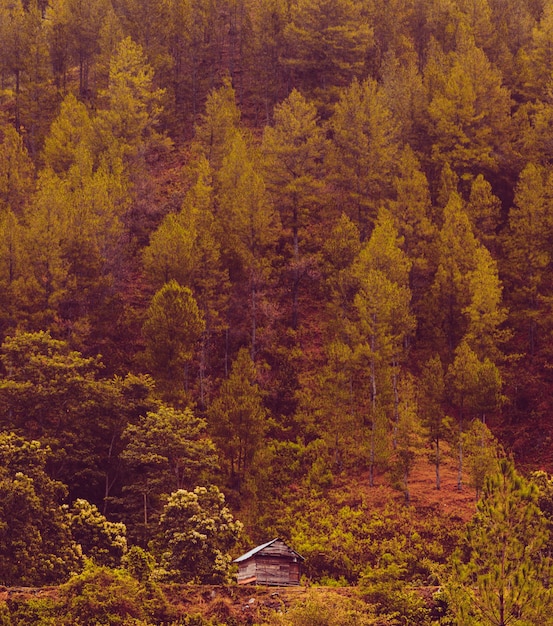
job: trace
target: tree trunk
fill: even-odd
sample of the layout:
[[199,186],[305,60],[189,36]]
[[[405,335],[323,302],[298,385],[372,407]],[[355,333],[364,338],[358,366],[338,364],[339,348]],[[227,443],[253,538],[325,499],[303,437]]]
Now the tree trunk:
[[435,458],[436,480],[436,489],[439,490],[441,489],[440,462],[440,445],[439,447],[440,442],[439,437],[436,437],[436,454]]
[[462,430],[459,437],[459,465],[458,470],[457,487],[458,491],[462,491],[463,485],[462,486],[463,463],[463,451]]

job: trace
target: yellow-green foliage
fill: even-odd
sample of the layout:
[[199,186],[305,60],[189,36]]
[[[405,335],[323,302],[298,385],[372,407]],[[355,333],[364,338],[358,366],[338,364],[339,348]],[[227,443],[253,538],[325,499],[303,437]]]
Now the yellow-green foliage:
[[423,517],[416,514],[415,509],[392,503],[378,511],[370,508],[366,503],[347,504],[339,501],[335,493],[326,493],[323,499],[315,492],[313,497],[306,495],[302,498],[295,494],[280,522],[272,532],[288,537],[296,550],[305,557],[304,570],[307,576],[316,582],[324,577],[337,579],[341,577],[354,584],[367,569],[387,568],[390,563],[398,564],[400,573],[398,577],[403,583],[436,584],[435,571],[438,564],[443,564],[456,546],[461,521],[441,516],[435,511]]
[[383,623],[376,620],[370,606],[357,599],[349,597],[341,597],[335,594],[329,596],[316,592],[311,592],[305,600],[282,612],[274,612],[263,622],[262,626],[374,626]]
[[170,619],[170,612],[162,593],[153,585],[142,585],[125,570],[113,570],[88,564],[83,573],[74,577],[61,587],[59,601],[56,613],[59,625],[72,626],[76,624],[89,624],[124,625],[145,622],[157,622]]

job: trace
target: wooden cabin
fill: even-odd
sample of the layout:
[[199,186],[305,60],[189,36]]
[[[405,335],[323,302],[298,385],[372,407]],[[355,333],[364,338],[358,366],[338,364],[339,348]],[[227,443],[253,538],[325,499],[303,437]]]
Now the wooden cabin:
[[287,586],[300,585],[301,569],[301,564],[304,558],[278,538],[258,546],[233,561],[238,564],[239,568],[237,579],[238,584],[253,584]]

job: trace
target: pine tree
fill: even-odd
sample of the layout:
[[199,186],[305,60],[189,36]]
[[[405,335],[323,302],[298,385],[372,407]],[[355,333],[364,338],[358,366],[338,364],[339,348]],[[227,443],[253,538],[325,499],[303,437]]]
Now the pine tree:
[[435,452],[434,461],[436,476],[436,490],[441,489],[441,477],[440,473],[441,463],[441,454],[440,443],[446,438],[447,428],[444,412],[445,390],[444,371],[439,355],[436,355],[426,362],[421,373],[418,402],[419,412],[421,420],[428,432],[428,437],[434,447]]
[[324,243],[322,250],[323,268],[331,315],[329,334],[331,338],[338,336],[344,340],[344,323],[351,311],[353,298],[358,285],[353,269],[354,262],[360,253],[362,247],[358,226],[343,212]]
[[405,374],[398,382],[395,392],[397,396],[397,421],[394,434],[394,454],[392,462],[392,474],[397,476],[407,503],[411,503],[411,496],[409,484],[409,480],[415,465],[416,457],[421,441],[421,424],[419,420],[414,377]]
[[329,124],[332,131],[332,141],[330,142],[327,161],[330,179],[336,184],[338,191],[337,203],[356,221],[363,239],[367,238],[372,228],[379,207],[391,194],[390,183],[394,175],[398,173],[397,164],[399,153],[399,141],[396,124],[386,104],[384,93],[375,80],[367,80],[361,83],[355,80],[348,88],[342,91]]
[[517,85],[525,100],[547,100],[547,90],[550,80],[550,73],[549,68],[553,60],[552,48],[553,38],[553,7],[550,2],[544,2],[543,12],[538,23],[531,31],[531,42],[526,46],[519,48],[517,57],[519,74]]
[[215,204],[212,171],[206,158],[202,157],[195,165],[196,181],[185,197],[180,213],[176,215],[169,214],[150,238],[150,245],[143,251],[143,260],[146,271],[154,287],[159,288],[168,280],[173,280],[192,289],[205,323],[201,347],[199,391],[201,405],[206,406],[208,385],[214,348],[213,341],[226,327],[229,286],[228,270],[222,266],[220,237],[214,212]]
[[290,7],[290,21],[286,26],[284,34],[287,45],[285,50],[284,61],[290,68],[295,79],[293,86],[308,93],[312,98],[327,102],[331,100],[336,87],[346,87],[354,77],[359,77],[363,73],[367,51],[372,39],[372,31],[361,3],[356,0],[296,0]]
[[433,157],[439,163],[449,162],[454,171],[460,174],[476,175],[481,172],[492,172],[497,170],[499,163],[499,154],[507,158],[510,142],[509,126],[511,101],[509,92],[503,87],[500,73],[490,64],[483,51],[474,44],[469,38],[451,58],[451,65],[444,70],[443,85],[430,94],[431,101],[427,110],[433,127],[432,132],[434,138]]
[[553,178],[550,169],[532,164],[528,164],[521,174],[515,192],[514,203],[509,212],[508,230],[504,234],[505,264],[504,268],[506,292],[509,306],[512,312],[510,319],[515,331],[526,338],[527,351],[532,355],[538,350],[543,308],[550,292],[549,285],[549,270],[551,261],[550,230],[553,220],[551,204]]
[[10,210],[0,216],[0,327],[5,335],[8,330],[15,329],[18,321],[21,317],[22,295],[23,288],[22,281],[24,274],[24,236],[23,227],[13,212]]
[[[426,136],[425,125],[427,102],[426,94],[418,56],[411,51],[409,45],[409,51],[404,59],[397,55],[387,55],[383,60],[381,69],[382,79],[382,87],[386,104],[399,127],[400,135],[403,141],[417,151],[426,149]],[[387,11],[387,3],[383,2],[384,10]]]
[[498,197],[493,194],[491,186],[480,173],[472,182],[471,186],[469,199],[466,205],[466,210],[472,224],[475,235],[479,240],[492,254],[496,259],[499,252],[498,232],[500,223],[501,202]]
[[21,93],[18,125],[16,120],[16,129],[24,133],[25,144],[35,163],[48,130],[57,101],[57,94],[53,88],[52,77],[52,68],[50,63],[48,39],[49,25],[40,6],[40,2],[25,0],[24,4],[25,12],[22,36],[24,37],[25,54],[27,61],[25,69],[21,77]]
[[10,210],[19,216],[28,202],[34,187],[34,180],[35,168],[23,143],[22,138],[11,125],[5,123],[0,126],[0,212]]
[[447,590],[451,608],[460,623],[475,623],[493,626],[500,626],[547,623],[553,604],[549,582],[552,574],[550,561],[541,554],[548,541],[547,523],[538,507],[538,492],[536,487],[521,477],[515,469],[512,461],[501,459],[497,472],[486,479],[482,495],[477,507],[477,513],[467,529],[463,544],[464,557],[459,553],[453,562],[452,573],[447,585]]
[[371,237],[361,251],[354,270],[359,282],[359,290],[354,300],[357,317],[352,327],[359,366],[367,369],[368,387],[365,392],[370,398],[369,419],[371,424],[370,437],[370,472],[369,483],[373,485],[376,460],[377,436],[383,437],[380,430],[385,422],[382,418],[388,414],[395,430],[397,422],[397,401],[396,386],[406,338],[414,332],[416,322],[410,310],[411,293],[408,285],[410,262],[401,249],[398,236],[389,213],[382,211]]
[[[249,323],[249,328],[241,331],[248,336],[252,358],[254,358],[259,347],[258,342],[263,319],[261,312],[267,302],[267,292],[272,272],[279,227],[278,213],[271,202],[258,164],[259,160],[257,151],[247,143],[241,133],[236,133],[230,150],[224,159],[221,169],[218,174],[218,227],[223,234],[221,238],[221,249],[234,285],[235,299],[240,301],[238,320]],[[247,299],[249,315],[244,317],[243,299]],[[231,325],[239,332],[240,321]]]
[[48,328],[54,318],[58,301],[68,277],[68,262],[63,256],[62,241],[65,234],[69,232],[67,216],[58,207],[65,202],[66,189],[49,170],[44,170],[39,178],[37,185],[37,193],[26,215],[26,227],[23,242],[23,262],[21,304],[21,315],[28,320],[30,328]]
[[403,248],[412,263],[412,267],[410,275],[410,286],[413,297],[413,310],[418,313],[423,305],[432,280],[437,261],[437,244],[438,230],[432,219],[432,206],[428,181],[416,156],[408,145],[401,154],[398,172],[394,178],[395,197],[389,201],[388,205],[399,234],[404,240]]
[[482,358],[488,357],[496,362],[501,356],[501,350],[500,345],[508,339],[509,332],[501,328],[507,317],[507,311],[502,305],[502,285],[499,279],[497,266],[485,246],[480,246],[476,252],[476,265],[469,279],[470,303],[462,310],[468,321],[465,339],[474,351]]
[[286,253],[292,276],[290,291],[292,295],[292,314],[291,327],[296,330],[298,324],[300,284],[307,262],[304,250],[307,227],[310,223],[316,222],[315,210],[319,201],[318,196],[321,186],[321,173],[320,162],[323,156],[324,142],[323,129],[317,124],[317,113],[314,104],[305,99],[298,91],[294,90],[287,99],[275,107],[274,117],[275,121],[274,126],[266,127],[263,138],[262,151],[264,159],[264,171],[266,183],[275,205],[279,208],[287,249]]
[[19,131],[21,127],[21,97],[26,71],[31,60],[30,42],[32,35],[32,27],[28,14],[25,10],[21,0],[17,0],[12,3],[3,2],[0,6],[0,38],[3,42],[0,53],[0,65],[3,75],[9,75],[13,78],[15,100],[14,109],[15,128]]
[[92,154],[97,154],[94,145],[94,131],[92,119],[85,104],[79,102],[73,94],[68,94],[61,103],[59,114],[54,120],[50,128],[50,132],[45,139],[42,156],[45,166],[50,168],[58,175],[66,174],[72,165],[76,163],[79,157],[79,151],[85,149]]
[[289,3],[285,0],[260,0],[256,10],[252,15],[252,66],[250,70],[256,77],[254,88],[254,96],[259,102],[260,114],[266,125],[270,123],[273,107],[276,103],[284,99],[288,71],[283,62],[283,58],[286,45],[284,33],[289,20]]
[[155,294],[148,309],[143,327],[143,332],[146,345],[145,357],[146,362],[159,385],[160,392],[167,398],[181,402],[186,383],[186,365],[194,355],[194,349],[205,327],[205,322],[190,289],[179,285],[176,280],[171,280]]
[[444,362],[448,362],[453,351],[466,332],[466,322],[462,313],[464,309],[470,302],[470,277],[476,266],[476,254],[478,247],[469,219],[465,211],[461,197],[453,192],[444,210],[444,222],[438,238],[437,269],[431,289],[431,303],[428,313],[431,329],[434,334],[434,344],[439,350]]
[[492,20],[492,10],[488,0],[460,0],[459,5],[462,15],[462,20],[467,31],[474,37],[475,45],[483,50],[488,58],[496,51],[498,47],[497,35]]
[[[151,536],[146,527],[158,521],[162,499],[178,489],[191,489],[198,484],[204,484],[209,474],[216,466],[216,451],[213,443],[206,435],[207,426],[206,421],[194,415],[191,409],[180,411],[168,406],[162,405],[155,411],[149,411],[135,424],[129,424],[123,433],[124,449],[120,456],[129,470],[128,484],[123,487],[123,504],[128,515],[141,509],[145,538]],[[133,502],[133,496],[140,496]]]
[[230,78],[226,77],[221,87],[212,90],[208,96],[205,107],[205,113],[201,115],[195,129],[195,140],[198,144],[203,154],[208,161],[212,170],[216,173],[221,168],[223,160],[230,150],[234,136],[238,130],[240,119],[240,111],[236,103],[236,96]]
[[156,142],[161,143],[161,137],[156,130],[161,112],[161,102],[163,90],[155,88],[153,78],[153,68],[148,63],[142,48],[129,37],[120,42],[110,62],[108,87],[105,96],[108,105],[99,114],[96,125],[103,140],[104,151],[108,154],[128,160],[136,157]]
[[101,50],[101,30],[111,8],[111,0],[95,0],[89,3],[82,0],[57,0],[53,8],[53,26],[68,40],[68,51],[79,66],[79,94],[82,99],[90,96],[90,71],[96,58]]
[[228,379],[224,380],[217,396],[208,409],[210,427],[213,437],[227,464],[229,477],[232,485],[240,490],[242,483],[254,466],[256,457],[262,445],[264,436],[268,429],[268,413],[263,405],[262,392],[257,382],[257,372],[248,350],[241,348],[232,364]]
[[487,414],[497,408],[501,401],[501,390],[503,382],[498,367],[487,357],[481,360],[466,341],[462,341],[455,351],[455,358],[448,368],[446,378],[446,386],[450,404],[454,408],[457,420],[457,429],[455,433],[456,442],[458,447],[458,472],[457,487],[461,491],[463,483],[464,459],[464,432],[472,419],[478,418],[484,421]]

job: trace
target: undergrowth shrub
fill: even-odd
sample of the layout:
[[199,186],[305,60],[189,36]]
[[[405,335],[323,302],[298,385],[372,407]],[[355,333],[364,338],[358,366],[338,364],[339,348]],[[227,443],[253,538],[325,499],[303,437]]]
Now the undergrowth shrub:
[[334,594],[328,596],[312,593],[303,601],[281,613],[276,611],[266,618],[261,626],[377,626],[377,622],[368,605],[361,601],[354,598],[340,597]]

